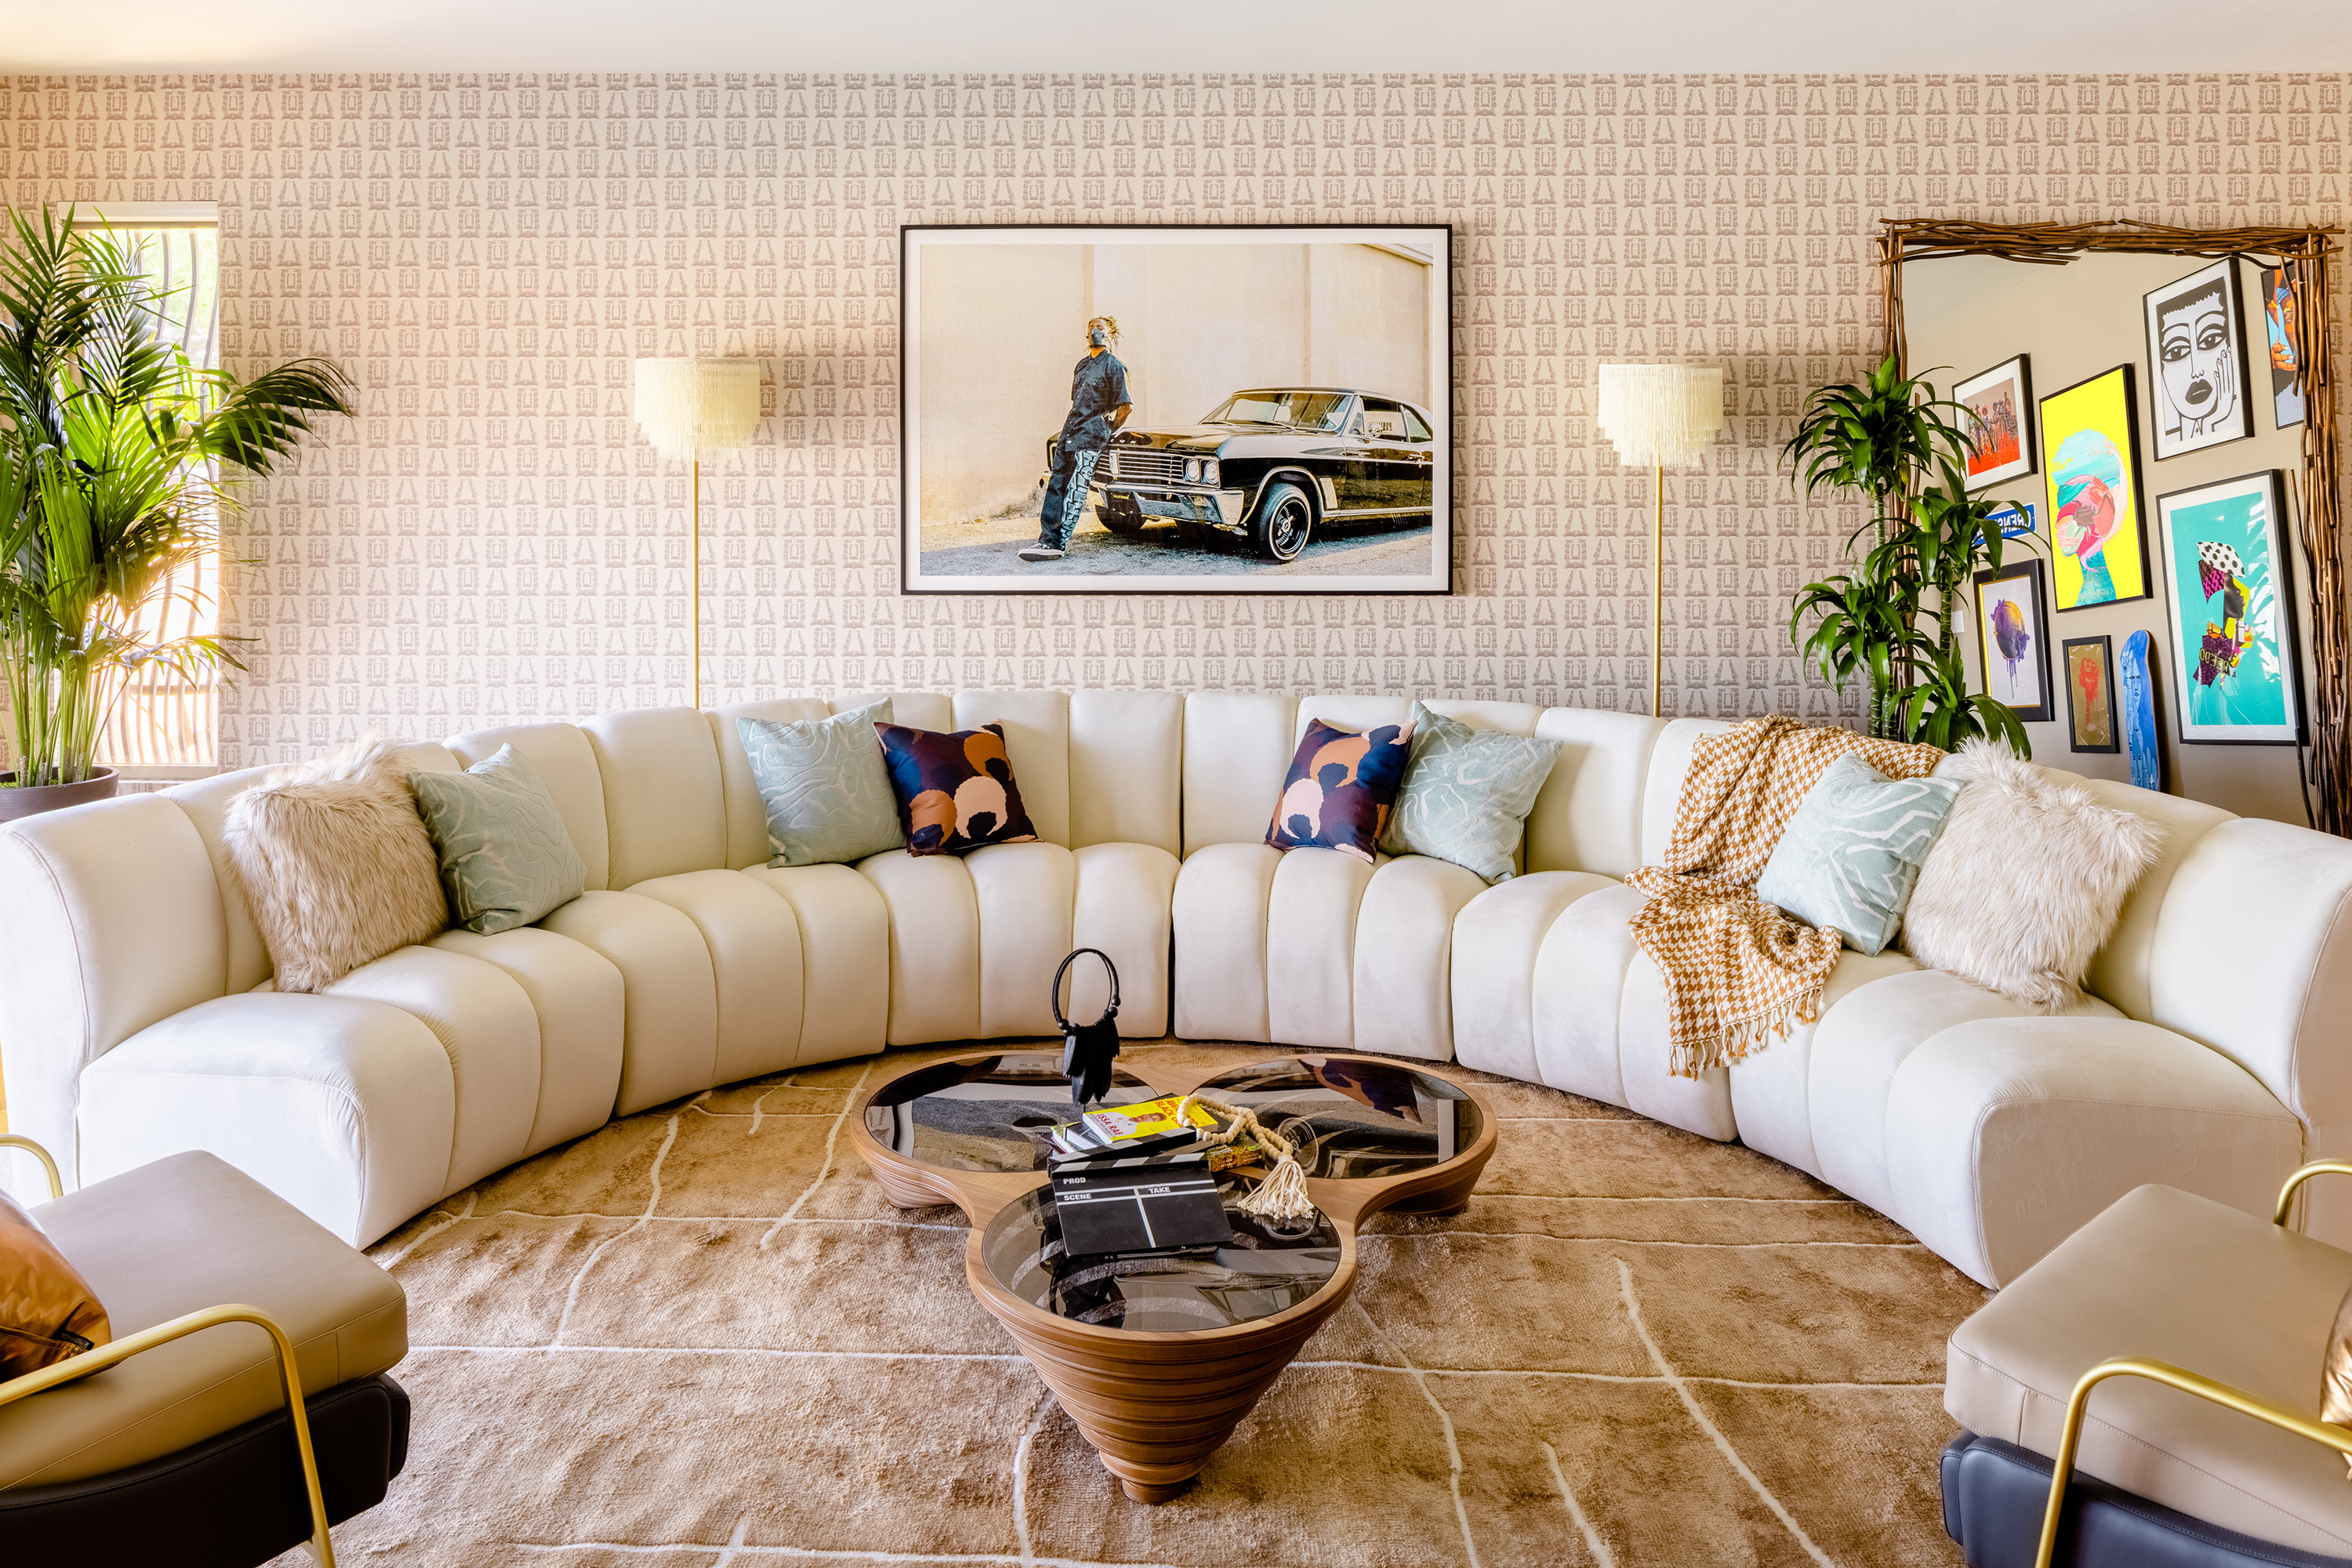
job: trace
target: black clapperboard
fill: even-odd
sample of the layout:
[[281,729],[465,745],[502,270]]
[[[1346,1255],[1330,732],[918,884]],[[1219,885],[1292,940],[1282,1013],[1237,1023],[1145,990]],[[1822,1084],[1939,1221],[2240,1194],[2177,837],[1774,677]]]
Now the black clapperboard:
[[1139,1256],[1209,1248],[1225,1244],[1233,1234],[1214,1175],[1208,1168],[1206,1150],[1198,1148],[1138,1156],[1057,1161],[1052,1166],[1051,1183],[1066,1254],[1075,1256]]

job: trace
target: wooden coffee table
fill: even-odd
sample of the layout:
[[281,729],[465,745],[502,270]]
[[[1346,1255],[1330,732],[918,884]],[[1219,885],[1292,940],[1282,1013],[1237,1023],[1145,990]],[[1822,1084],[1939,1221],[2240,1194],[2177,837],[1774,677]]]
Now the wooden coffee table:
[[1343,1303],[1357,1276],[1356,1226],[1378,1212],[1446,1214],[1461,1210],[1496,1145],[1493,1110],[1473,1090],[1415,1064],[1346,1054],[1301,1054],[1219,1070],[1155,1066],[1149,1056],[1122,1059],[1105,1103],[1114,1105],[1199,1089],[1225,1103],[1250,1107],[1271,1127],[1301,1131],[1299,1161],[1320,1219],[1297,1227],[1271,1227],[1230,1208],[1253,1180],[1240,1172],[1221,1173],[1234,1236],[1213,1255],[1125,1259],[1065,1256],[1045,1171],[1045,1128],[1075,1115],[1055,1051],[1015,1050],[961,1056],[918,1066],[879,1085],[855,1106],[861,1152],[890,1201],[906,1208],[953,1203],[968,1215],[967,1278],[975,1297],[1007,1330],[1131,1499],[1164,1502],[1190,1482],[1322,1321]]

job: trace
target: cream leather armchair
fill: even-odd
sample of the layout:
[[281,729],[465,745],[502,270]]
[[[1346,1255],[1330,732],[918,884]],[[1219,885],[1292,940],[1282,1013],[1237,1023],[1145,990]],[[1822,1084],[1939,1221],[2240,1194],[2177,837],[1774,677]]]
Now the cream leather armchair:
[[207,1153],[183,1153],[63,1196],[54,1160],[32,1139],[0,1133],[0,1146],[30,1150],[46,1170],[52,1200],[30,1212],[107,1308],[115,1337],[108,1344],[0,1384],[0,1535],[13,1562],[130,1565],[168,1562],[179,1568],[253,1568],[300,1542],[331,1568],[331,1525],[377,1503],[405,1458],[409,1401],[385,1373],[405,1354],[405,1296],[382,1270],[256,1183]]

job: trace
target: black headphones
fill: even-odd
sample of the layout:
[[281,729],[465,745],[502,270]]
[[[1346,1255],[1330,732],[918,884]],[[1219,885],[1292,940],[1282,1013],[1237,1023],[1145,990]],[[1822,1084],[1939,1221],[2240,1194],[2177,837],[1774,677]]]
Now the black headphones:
[[[1051,999],[1053,1014],[1065,1037],[1065,1048],[1062,1070],[1070,1084],[1074,1103],[1081,1106],[1102,1100],[1109,1088],[1113,1060],[1120,1052],[1115,1022],[1120,999],[1118,972],[1108,955],[1094,948],[1080,948],[1064,958],[1054,977]],[[1090,953],[1101,961],[1109,979],[1109,998],[1101,1017],[1089,1024],[1074,1024],[1065,1016],[1061,1005],[1062,983],[1071,964],[1080,956]]]

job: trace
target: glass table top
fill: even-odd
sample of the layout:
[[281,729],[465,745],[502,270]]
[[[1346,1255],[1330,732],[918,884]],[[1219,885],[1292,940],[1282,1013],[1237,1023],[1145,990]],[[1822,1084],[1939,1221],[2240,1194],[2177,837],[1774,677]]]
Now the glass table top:
[[[914,1071],[884,1085],[864,1112],[867,1135],[904,1156],[934,1166],[961,1170],[1020,1173],[1046,1170],[1048,1130],[1078,1115],[1060,1068],[1060,1052],[1010,1052],[976,1061],[944,1061]],[[1157,1092],[1115,1064],[1107,1104],[1130,1103],[1157,1097]]]
[[1322,1215],[1287,1234],[1230,1206],[1249,1191],[1249,1180],[1228,1171],[1217,1178],[1233,1233],[1226,1246],[1175,1256],[1125,1258],[1066,1255],[1050,1189],[1041,1188],[1009,1204],[990,1222],[982,1239],[982,1255],[992,1276],[1016,1297],[1063,1318],[1108,1328],[1152,1332],[1198,1331],[1255,1321],[1304,1302],[1329,1284],[1341,1260],[1341,1238]]
[[1453,1160],[1468,1152],[1484,1130],[1478,1103],[1452,1082],[1398,1064],[1310,1055],[1268,1060],[1228,1070],[1201,1085],[1200,1092],[1226,1104],[1247,1107],[1265,1125],[1297,1144],[1297,1161],[1307,1176],[1342,1179],[1384,1178],[1406,1174]]

